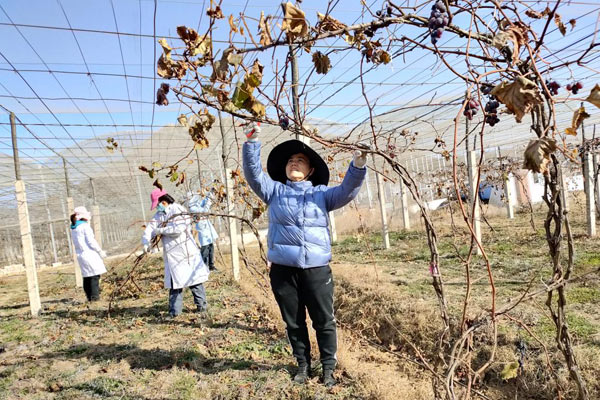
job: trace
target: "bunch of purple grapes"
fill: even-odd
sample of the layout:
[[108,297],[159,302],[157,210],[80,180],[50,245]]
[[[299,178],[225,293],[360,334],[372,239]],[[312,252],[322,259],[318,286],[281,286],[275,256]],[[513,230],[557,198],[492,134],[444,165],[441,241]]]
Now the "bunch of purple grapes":
[[463,115],[467,117],[468,120],[472,120],[473,116],[477,113],[479,106],[478,102],[476,100],[472,99],[467,103],[467,104],[464,111],[463,110]]
[[497,110],[499,106],[499,102],[492,96],[491,96],[489,101],[486,104],[484,110],[486,114],[485,121],[487,123],[492,127],[500,121],[497,115]]
[[430,30],[431,40],[433,44],[436,44],[439,39],[441,38],[442,34],[449,22],[449,19],[446,6],[443,1],[439,0],[432,6],[432,9],[429,20],[428,26]]
[[571,93],[575,95],[577,94],[579,90],[583,88],[583,84],[582,83],[578,81],[579,82],[574,82],[573,84],[569,84],[566,86],[567,90],[573,92]]
[[546,81],[546,85],[548,88],[551,94],[552,95],[556,95],[558,94],[558,90],[561,86],[558,82],[554,81]]

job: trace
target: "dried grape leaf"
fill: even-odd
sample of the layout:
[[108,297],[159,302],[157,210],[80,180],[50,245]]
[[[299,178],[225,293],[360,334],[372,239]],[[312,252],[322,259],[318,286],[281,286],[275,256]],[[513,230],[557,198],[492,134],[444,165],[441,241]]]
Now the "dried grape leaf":
[[292,42],[299,38],[303,38],[307,36],[309,32],[309,27],[305,17],[305,13],[290,2],[282,4],[284,15],[284,20],[281,29],[286,33],[288,40]]
[[596,84],[590,93],[586,100],[587,101],[595,105],[595,106],[600,108],[600,85]]
[[492,41],[492,45],[499,50],[503,50],[507,45],[509,40],[513,43],[512,53],[512,61],[514,65],[519,59],[520,48],[527,43],[528,39],[527,33],[528,27],[521,23],[514,23],[505,30],[500,32],[493,37]]
[[541,13],[530,9],[526,10],[525,13],[528,16],[535,19],[540,19],[550,14],[552,12],[551,11],[547,6]]
[[163,50],[163,53],[167,59],[171,59],[171,53],[172,49],[167,42],[165,38],[162,38],[158,40],[158,42],[161,46]]
[[271,18],[271,16],[267,16],[265,19],[264,12],[265,11],[261,11],[261,14],[259,22],[259,26],[260,44],[264,46],[270,45],[272,42],[269,21]]
[[206,135],[211,128],[215,121],[215,117],[207,111],[199,113],[195,121],[194,125],[190,126],[188,131],[192,140],[196,143],[195,148],[198,149],[196,145],[200,144],[204,146],[199,149],[208,147],[209,143]]
[[555,139],[546,137],[530,141],[524,153],[524,168],[539,173],[546,173],[547,171],[550,160],[550,154],[554,152],[557,148]]
[[329,71],[331,67],[331,63],[328,56],[324,54],[319,51],[315,51],[317,52],[313,53],[312,60],[314,64],[317,73],[320,74],[325,74]]
[[237,33],[239,30],[237,26],[235,25],[234,20],[233,14],[232,13],[229,17],[228,21],[230,26],[231,31]]
[[254,89],[260,85],[262,81],[263,66],[256,60],[253,65],[251,71],[246,74],[242,82],[237,84],[231,100],[233,106],[239,109],[240,108],[246,109],[256,115],[265,116],[265,107],[253,97],[252,92],[253,94]]
[[571,25],[571,31],[573,31],[575,29],[577,21],[576,19],[571,19],[567,22]]
[[212,18],[219,19],[223,19],[224,17],[224,15],[220,7],[220,6],[217,5],[214,10],[213,8],[207,10],[207,15]]
[[230,51],[227,56],[227,60],[228,64],[235,66],[239,65],[242,61],[243,59],[243,55],[241,54],[233,53],[233,51]]
[[213,62],[214,69],[211,77],[211,81],[219,80],[223,81],[227,79],[227,76],[229,64],[228,59],[229,55],[233,52],[233,48],[226,48],[221,55],[221,59]]
[[177,119],[178,123],[182,126],[188,126],[188,122],[187,118],[185,114],[181,114]]
[[169,91],[169,85],[163,82],[157,91],[156,98],[157,98],[156,103],[158,105],[162,105],[166,106],[170,103],[166,97]]
[[530,112],[534,105],[542,103],[543,99],[537,86],[531,81],[519,75],[515,81],[510,83],[505,81],[493,88],[490,94],[494,96],[507,107],[510,112],[514,114],[517,122],[521,122],[524,115]]
[[590,117],[590,114],[588,114],[583,106],[582,106],[576,110],[573,115],[571,127],[566,128],[565,134],[569,135],[573,135],[573,136],[577,135],[577,130],[581,125],[585,119]]
[[200,54],[204,56],[210,52],[211,46],[211,38],[207,35],[200,36],[194,29],[183,26],[177,26],[177,32],[180,37],[186,45],[188,54],[194,56]]
[[378,50],[377,50],[372,58],[372,60],[375,64],[379,64],[384,63],[382,64],[387,64],[391,61],[391,57],[389,53],[381,49],[380,49]]
[[251,112],[254,116],[261,118],[265,117],[266,113],[266,109],[264,104],[263,104],[255,98],[254,97],[250,97],[244,104],[244,108]]
[[515,361],[515,362],[508,363],[503,369],[500,374],[500,376],[504,381],[509,380],[517,377],[518,376],[519,366],[519,362]]
[[328,15],[321,14],[320,12],[317,12],[317,16],[319,20],[316,26],[317,32],[329,32],[347,28],[347,25]]
[[561,34],[564,36],[566,35],[566,28],[564,24],[562,22],[560,15],[557,13],[555,13],[554,16],[554,20]]

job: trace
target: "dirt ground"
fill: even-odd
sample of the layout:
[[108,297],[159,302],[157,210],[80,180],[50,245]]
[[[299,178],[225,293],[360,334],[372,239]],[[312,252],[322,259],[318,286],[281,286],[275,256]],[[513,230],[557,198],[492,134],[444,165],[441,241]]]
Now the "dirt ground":
[[[339,368],[336,375],[341,384],[327,391],[315,376],[307,385],[292,384],[293,360],[278,311],[265,278],[242,265],[242,280],[234,283],[226,270],[212,276],[207,286],[211,320],[199,321],[194,313],[190,293],[186,292],[184,314],[174,321],[166,321],[167,291],[162,288],[162,260],[155,256],[143,265],[135,280],[141,291],[132,286],[120,294],[109,319],[106,300],[87,307],[82,290],[74,289],[74,276],[69,268],[40,273],[40,285],[44,312],[39,319],[29,319],[24,276],[0,278],[0,399],[89,399],[93,398],[140,399],[432,399],[431,375],[423,368],[408,342],[415,344],[431,362],[435,357],[435,344],[441,325],[437,302],[431,283],[428,253],[424,234],[417,225],[414,230],[391,232],[391,249],[383,250],[381,236],[376,230],[341,237],[333,249],[332,267],[336,281],[335,300],[339,332]],[[498,323],[498,349],[493,363],[475,389],[491,399],[554,399],[557,379],[566,398],[574,398],[573,385],[568,383],[563,359],[554,342],[554,329],[542,295],[519,305],[511,314],[529,329],[504,319]],[[550,277],[550,264],[543,229],[543,211],[533,215],[522,213],[513,221],[490,212],[482,230],[497,288],[497,303],[501,305],[517,298],[528,287],[537,291]],[[592,274],[568,287],[568,320],[580,366],[592,398],[600,398],[600,314],[600,276]],[[452,319],[460,315],[465,294],[464,261],[468,249],[467,232],[453,226],[447,209],[434,213],[440,241],[441,266]],[[586,238],[584,221],[574,219],[575,247],[575,276],[600,267],[600,240]],[[473,291],[468,316],[474,317],[490,308],[490,291],[483,262],[479,256],[472,261]],[[103,298],[107,299],[132,264],[113,261],[103,282]],[[473,367],[486,361],[491,346],[483,333],[475,347]],[[523,364],[515,379],[503,380],[499,374],[507,364],[517,361]],[[378,221],[364,209],[353,221]],[[247,249],[251,261],[256,261],[256,249]],[[228,259],[217,257],[222,270]]]

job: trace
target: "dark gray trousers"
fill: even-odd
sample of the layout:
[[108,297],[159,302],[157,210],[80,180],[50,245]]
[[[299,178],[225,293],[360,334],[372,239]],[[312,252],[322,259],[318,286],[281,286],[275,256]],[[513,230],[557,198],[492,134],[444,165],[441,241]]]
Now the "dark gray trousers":
[[311,358],[311,349],[306,321],[306,313],[307,309],[315,330],[323,367],[333,369],[337,363],[336,355],[337,347],[336,324],[333,306],[333,291],[334,287],[330,265],[306,269],[273,264],[270,271],[270,279],[273,292],[286,326],[288,337],[299,366],[309,365]]

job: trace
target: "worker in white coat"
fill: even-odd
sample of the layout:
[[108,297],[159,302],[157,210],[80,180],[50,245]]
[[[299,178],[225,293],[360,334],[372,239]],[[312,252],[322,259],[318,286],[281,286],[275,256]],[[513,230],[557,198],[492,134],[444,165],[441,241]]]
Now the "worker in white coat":
[[96,240],[92,229],[89,223],[91,219],[91,214],[84,206],[74,208],[74,214],[70,215],[72,239],[78,262],[82,272],[83,280],[83,286],[87,299],[91,302],[99,300],[99,296],[100,292],[99,287],[100,275],[107,272],[103,259],[107,255],[101,248]]
[[163,194],[158,198],[157,211],[152,220],[147,224],[142,238],[142,242],[145,253],[150,250],[152,238],[160,236],[163,243],[164,273],[164,286],[169,289],[169,318],[173,318],[182,313],[183,303],[183,288],[189,287],[192,292],[197,311],[202,319],[206,316],[207,304],[205,290],[203,283],[208,280],[209,270],[207,266],[203,261],[198,247],[191,232],[191,226],[192,220],[184,206],[176,203],[169,194]]

